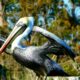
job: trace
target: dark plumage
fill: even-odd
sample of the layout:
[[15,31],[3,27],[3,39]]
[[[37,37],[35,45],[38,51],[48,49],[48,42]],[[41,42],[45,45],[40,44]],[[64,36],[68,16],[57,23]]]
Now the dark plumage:
[[37,75],[45,75],[45,73],[49,75],[47,76],[55,76],[53,75],[62,76],[68,76],[68,74],[62,70],[62,69],[57,63],[50,59],[47,55],[50,51],[47,50],[51,47],[48,43],[47,45],[49,47],[45,48],[46,46],[43,45],[39,47],[31,46],[27,48],[23,49],[17,48],[14,49],[13,56],[16,60],[17,61],[23,65],[33,70],[34,70],[34,73],[35,71]]
[[[33,28],[33,31],[35,31],[43,35],[45,37],[51,42],[52,46],[48,49],[53,48],[50,50],[52,52],[52,51],[55,51],[53,53],[57,55],[62,55],[62,52],[64,52],[65,51],[66,55],[69,55],[74,60],[75,57],[76,57],[76,55],[71,49],[63,40],[59,38],[59,37],[52,33],[47,31],[47,30],[45,30],[39,27],[37,27],[36,26]],[[56,50],[58,51],[56,52]],[[55,52],[56,52],[56,53]],[[61,53],[61,54],[60,54]]]

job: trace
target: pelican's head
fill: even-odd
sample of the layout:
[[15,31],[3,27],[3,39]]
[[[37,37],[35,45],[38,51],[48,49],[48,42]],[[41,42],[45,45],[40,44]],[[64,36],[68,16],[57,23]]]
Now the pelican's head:
[[21,28],[25,25],[27,26],[27,23],[32,29],[34,22],[34,18],[32,17],[23,17],[25,18],[20,18],[16,24],[12,31],[4,43],[0,49],[0,53],[2,53],[4,49],[5,49],[12,39]]

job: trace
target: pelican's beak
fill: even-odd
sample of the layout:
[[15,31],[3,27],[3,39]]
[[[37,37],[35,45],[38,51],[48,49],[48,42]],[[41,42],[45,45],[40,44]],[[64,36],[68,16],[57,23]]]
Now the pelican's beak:
[[18,26],[19,27],[15,26],[10,34],[0,49],[0,53],[4,52],[3,51],[7,46],[12,39],[15,35],[21,28],[21,25],[20,27]]

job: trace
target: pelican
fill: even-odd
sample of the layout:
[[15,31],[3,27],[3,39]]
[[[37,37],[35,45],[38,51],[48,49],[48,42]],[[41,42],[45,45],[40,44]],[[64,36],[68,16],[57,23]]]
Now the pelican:
[[[11,54],[14,58],[16,61],[30,69],[31,69],[38,75],[45,75],[47,74],[49,76],[55,76],[53,75],[62,76],[68,76],[68,74],[61,68],[59,64],[58,64],[54,61],[50,59],[47,55],[47,54],[52,53],[56,54],[57,56],[61,48],[62,51],[63,49],[63,48],[68,52],[68,56],[69,54],[72,59],[76,58],[75,57],[75,54],[74,53],[68,45],[62,40],[54,34],[50,32],[48,32],[48,31],[36,26],[34,26],[34,18],[32,17],[26,17],[19,19],[19,20],[16,24],[14,28],[4,43],[0,49],[0,53],[4,52],[3,51],[7,46],[10,42],[11,40],[19,30],[25,26],[27,27],[22,34],[21,34],[12,42],[11,47]],[[21,43],[21,41],[24,37],[28,37],[28,35],[29,35],[31,31],[35,31],[40,33],[48,39],[49,41],[44,44],[40,46],[27,46],[25,47],[21,46],[20,41]]]

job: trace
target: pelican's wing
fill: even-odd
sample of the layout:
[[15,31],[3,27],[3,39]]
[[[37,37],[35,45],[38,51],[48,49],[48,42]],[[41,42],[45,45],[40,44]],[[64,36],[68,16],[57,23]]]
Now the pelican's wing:
[[46,37],[50,40],[52,40],[56,42],[63,47],[64,47],[70,57],[74,60],[74,59],[76,55],[75,54],[71,49],[64,41],[54,34],[46,30],[44,30],[44,29],[37,26],[34,26],[33,31],[38,32],[45,36]]

